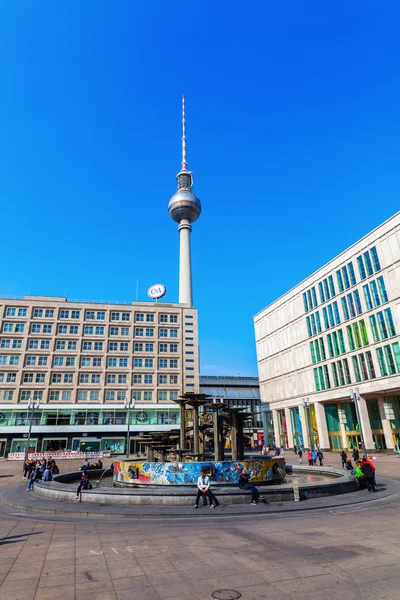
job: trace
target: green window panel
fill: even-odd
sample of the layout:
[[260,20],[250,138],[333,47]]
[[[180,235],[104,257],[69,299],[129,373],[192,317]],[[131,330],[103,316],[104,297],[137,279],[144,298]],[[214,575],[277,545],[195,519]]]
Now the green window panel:
[[329,433],[338,432],[341,430],[340,425],[338,413],[338,409],[336,404],[324,404],[324,408],[325,412],[327,427]]
[[318,340],[315,340],[315,350],[317,362],[319,362],[321,361],[321,357],[319,345]]
[[312,337],[312,333],[311,326],[310,317],[308,316],[307,315],[306,319],[308,334],[309,337]]
[[318,306],[318,303],[316,293],[315,287],[312,287],[311,290],[313,301],[314,308]]
[[379,312],[376,314],[379,326],[380,333],[382,340],[387,339],[388,337],[388,333],[385,320],[384,317],[383,312]]
[[354,350],[355,348],[355,344],[352,329],[353,328],[349,325],[350,326],[346,326],[346,328],[349,344],[350,350]]
[[335,286],[334,285],[333,277],[331,274],[328,278],[330,291],[332,297],[334,297],[336,294]]
[[353,318],[356,316],[356,312],[352,293],[349,293],[347,296],[348,304],[351,317]]
[[331,334],[328,334],[327,336],[328,346],[330,358],[332,358],[334,357],[334,353],[332,341]]
[[353,331],[354,337],[356,344],[357,347],[361,349],[362,345],[361,337],[358,325],[358,323],[353,323],[352,328],[353,326]]
[[338,356],[340,353],[339,345],[338,340],[337,332],[333,332],[332,334],[335,356]]
[[322,282],[319,282],[318,286],[319,290],[319,292],[320,300],[321,304],[325,302],[325,296]]
[[316,391],[320,391],[320,385],[318,373],[318,369],[316,368],[313,369],[314,374],[314,378],[315,382]]
[[365,357],[363,353],[362,353],[358,355],[359,364],[362,377],[364,381],[368,380],[368,371],[366,362]]
[[342,354],[346,352],[345,343],[343,334],[342,329],[341,329],[337,331],[339,341],[340,349],[340,350]]
[[355,431],[357,428],[357,420],[355,408],[354,404],[349,402],[344,402],[340,404],[342,409],[343,409],[346,416],[346,422],[345,429],[348,431]]
[[381,303],[377,285],[375,281],[371,281],[370,283],[370,287],[371,289],[375,307],[379,307]]
[[387,363],[389,372],[390,376],[391,375],[396,373],[396,368],[395,366],[393,354],[390,346],[388,345],[384,346],[384,350]]
[[309,308],[308,310],[308,304],[307,297],[306,293],[303,293],[303,300],[304,308],[305,312],[308,312]]
[[396,335],[396,331],[393,319],[392,312],[390,308],[388,308],[384,310],[384,311],[386,318],[387,327],[389,332],[389,336],[392,337]]
[[354,268],[352,262],[349,262],[347,266],[348,266],[348,269],[350,277],[351,284],[352,286],[356,285],[356,278]]
[[309,309],[311,310],[313,307],[312,299],[310,290],[307,290],[307,298]]
[[370,250],[371,255],[372,259],[373,266],[376,273],[377,272],[381,270],[380,262],[376,248],[376,247],[372,247]]
[[364,320],[360,320],[359,324],[361,332],[361,335],[364,347],[365,346],[369,344],[369,342],[368,335],[366,327],[365,322]]
[[383,276],[381,276],[377,278],[377,282],[382,303],[384,303],[388,302],[388,297],[384,280]]
[[361,382],[361,377],[357,359],[357,357],[353,356],[352,359],[353,367],[355,375],[356,380],[357,382]]
[[353,293],[354,299],[355,304],[358,316],[359,315],[363,313],[362,308],[361,301],[359,293],[357,289],[355,289]]
[[370,256],[369,251],[366,251],[363,255],[367,273],[369,276],[373,275],[373,269],[371,260]]
[[314,365],[316,362],[316,358],[314,348],[314,342],[310,342],[310,347],[312,362]]
[[329,320],[331,327],[333,327],[335,326],[335,322],[333,310],[332,304],[329,304],[328,307]]
[[335,362],[334,364],[333,362],[331,366],[332,368],[334,383],[335,387],[338,387],[339,385],[339,383],[337,369]]
[[320,380],[321,389],[324,390],[325,390],[325,383],[324,378],[323,371],[322,367],[318,367],[319,378]]
[[347,359],[343,359],[343,366],[346,382],[346,384],[351,384],[351,379],[349,367]]
[[315,315],[316,319],[317,329],[318,333],[321,333],[322,331],[321,323],[320,318],[319,311],[316,311]]
[[330,381],[328,368],[327,365],[325,365],[323,366],[325,379],[326,387],[328,389],[332,388],[331,387]]
[[342,269],[342,273],[345,287],[345,289],[349,289],[350,287],[350,282],[348,274],[348,271],[346,266],[345,265]]
[[320,339],[319,337],[320,348],[321,350],[322,360],[326,360],[326,355],[324,341],[322,337]]
[[339,269],[336,273],[339,290],[340,293],[344,291],[344,288],[342,275],[340,270]]
[[380,415],[379,405],[377,399],[369,399],[366,401],[372,430],[373,429],[382,429],[382,423]]
[[329,323],[327,309],[326,307],[323,307],[323,317],[324,321],[325,329],[329,329]]
[[345,320],[349,320],[350,318],[347,302],[346,297],[342,297],[341,299],[343,312],[345,319]]
[[369,377],[372,379],[376,378],[376,375],[374,366],[371,352],[369,351],[367,351],[365,355],[368,369]]
[[311,322],[313,335],[316,335],[317,333],[316,322],[315,318],[315,314],[311,314]]
[[336,362],[337,366],[339,378],[340,385],[345,385],[344,374],[344,373],[341,361]]
[[396,343],[392,344],[392,347],[395,361],[397,368],[397,370],[400,374],[400,345],[397,341]]
[[333,307],[335,318],[336,325],[339,325],[341,322],[339,310],[337,301],[334,301],[333,303]]
[[375,315],[371,315],[369,318],[370,319],[370,323],[373,336],[374,342],[379,342],[380,340],[376,317]]
[[357,257],[357,262],[360,276],[361,280],[367,279],[366,278],[366,273],[364,264],[362,256],[358,256],[360,257]]
[[383,377],[388,375],[388,373],[385,361],[384,354],[382,348],[377,348],[376,350],[378,358],[378,360],[381,376]]
[[371,310],[373,308],[372,299],[369,287],[369,285],[367,284],[363,286],[363,288],[364,294],[367,307],[368,310]]
[[326,300],[329,300],[330,298],[330,292],[328,284],[328,280],[326,279],[323,280],[324,289]]

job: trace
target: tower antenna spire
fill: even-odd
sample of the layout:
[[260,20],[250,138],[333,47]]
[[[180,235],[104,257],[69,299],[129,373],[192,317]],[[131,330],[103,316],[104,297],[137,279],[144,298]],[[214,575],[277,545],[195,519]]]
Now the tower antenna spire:
[[187,170],[186,144],[186,131],[185,126],[186,128],[185,111],[185,98],[183,94],[182,96],[182,170]]

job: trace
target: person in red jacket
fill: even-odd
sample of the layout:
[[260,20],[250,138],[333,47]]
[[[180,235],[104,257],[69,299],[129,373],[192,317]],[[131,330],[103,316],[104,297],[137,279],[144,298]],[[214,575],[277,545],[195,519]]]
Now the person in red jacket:
[[308,452],[308,460],[309,466],[313,466],[313,458],[311,448]]

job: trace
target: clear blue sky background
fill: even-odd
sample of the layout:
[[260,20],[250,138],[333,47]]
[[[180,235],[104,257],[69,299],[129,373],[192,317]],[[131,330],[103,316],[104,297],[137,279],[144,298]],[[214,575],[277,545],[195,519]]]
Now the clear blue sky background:
[[398,1],[332,1],[242,2],[235,0],[179,2],[174,0],[55,2],[3,2],[0,11],[0,186],[2,210],[0,294],[66,294],[70,298],[134,301],[137,277],[142,301],[150,284],[163,281],[168,289],[167,301],[177,301],[178,267],[178,232],[166,209],[175,188],[175,176],[180,166],[180,95],[187,94],[188,165],[194,172],[195,190],[202,200],[203,212],[192,233],[195,304],[200,312],[202,374],[257,374],[252,315],[398,210],[400,138],[400,6]]

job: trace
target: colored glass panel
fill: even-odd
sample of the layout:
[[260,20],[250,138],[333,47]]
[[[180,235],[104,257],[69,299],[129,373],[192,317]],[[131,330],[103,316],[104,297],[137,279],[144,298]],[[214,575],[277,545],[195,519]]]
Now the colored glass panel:
[[363,343],[364,346],[369,344],[368,335],[364,319],[359,322],[360,329],[361,331],[361,335]]
[[397,341],[396,343],[392,344],[392,346],[395,362],[396,362],[397,370],[400,374],[400,345]]
[[335,326],[335,322],[333,310],[332,304],[329,304],[328,307],[329,320],[331,327],[333,327]]
[[325,383],[324,378],[323,371],[322,367],[318,367],[319,378],[320,380],[321,389],[324,390],[325,390]]
[[376,378],[375,370],[373,362],[372,355],[370,351],[367,351],[365,355],[368,369],[369,377],[372,379]]
[[316,335],[317,333],[316,323],[315,316],[314,314],[311,314],[311,322],[313,335]]
[[338,306],[337,301],[334,301],[333,303],[333,307],[335,318],[336,325],[339,325],[341,322],[339,310]]
[[370,310],[373,308],[372,300],[370,291],[369,286],[368,284],[367,284],[363,286],[363,287],[365,299],[366,301],[367,309]]
[[329,329],[329,323],[327,309],[326,307],[323,307],[323,317],[324,321],[325,329]]
[[308,290],[307,293],[307,298],[310,311],[313,307],[312,299],[310,290]]
[[320,362],[321,360],[321,356],[320,351],[319,344],[318,340],[315,340],[315,351],[317,362]]
[[345,343],[343,334],[342,329],[341,329],[337,331],[339,341],[340,349],[341,353],[345,353],[346,351],[345,347]]
[[349,309],[351,317],[354,318],[356,315],[355,307],[352,293],[349,293],[347,296]]
[[351,384],[351,378],[348,363],[347,359],[343,359],[343,367],[345,376],[346,384]]
[[393,354],[390,346],[389,345],[385,346],[384,345],[384,350],[388,367],[389,373],[391,375],[396,373],[396,368],[395,366]]
[[337,404],[324,404],[325,413],[327,425],[328,432],[338,432],[341,430],[339,418]]
[[307,297],[306,293],[303,293],[303,300],[304,308],[305,312],[308,312],[308,304]]
[[388,372],[386,366],[384,355],[382,348],[377,348],[376,350],[378,358],[379,367],[380,367],[381,376],[387,376]]
[[345,291],[344,290],[343,280],[342,275],[340,270],[339,269],[336,273],[339,290],[341,292]]
[[369,318],[372,332],[374,340],[374,342],[379,342],[380,340],[380,338],[377,324],[376,317],[375,315],[371,315]]
[[362,314],[362,308],[360,296],[358,290],[354,290],[353,295],[356,307],[357,313],[358,315]]
[[323,280],[324,289],[326,300],[329,300],[330,298],[330,293],[328,284],[328,280],[326,279]]
[[316,368],[313,369],[314,374],[314,378],[315,382],[316,391],[320,391],[320,386],[318,373],[318,369]]
[[324,293],[323,286],[322,282],[319,282],[318,286],[319,290],[320,302],[323,303],[325,302],[325,295]]
[[358,364],[357,357],[353,356],[352,359],[355,376],[357,382],[361,382],[361,379],[360,372]]
[[313,301],[314,308],[318,306],[318,303],[316,293],[315,287],[312,287],[311,290]]
[[337,369],[335,362],[334,364],[333,362],[331,366],[332,368],[334,383],[335,387],[338,387],[339,385],[339,383]]
[[379,312],[376,314],[379,325],[380,334],[382,339],[387,339],[388,337],[388,333],[384,317],[383,312]]
[[312,335],[311,324],[309,315],[308,317],[307,315],[306,319],[308,334],[309,337],[313,336]]
[[347,303],[347,301],[345,297],[344,297],[341,299],[343,311],[345,319],[345,320],[349,320],[350,317],[349,314]]
[[321,352],[322,360],[326,360],[326,355],[324,341],[322,337],[319,339]]
[[373,269],[371,260],[370,256],[369,251],[366,251],[363,255],[367,273],[369,276],[373,275]]
[[316,311],[315,315],[316,319],[317,329],[318,333],[321,333],[322,331],[321,322],[320,318],[319,311]]
[[358,357],[361,373],[364,381],[368,380],[368,371],[365,359],[364,354],[359,354]]
[[338,361],[337,364],[339,379],[340,385],[345,385],[344,374],[342,365],[341,361]]
[[314,347],[314,342],[310,342],[310,349],[311,353],[312,363],[316,363],[316,359]]
[[357,262],[360,276],[361,280],[367,279],[366,278],[366,273],[364,264],[362,256],[358,256],[360,257],[357,257]]
[[326,387],[328,389],[332,388],[331,387],[330,381],[328,368],[327,365],[324,365],[323,367],[324,371]]
[[328,278],[329,286],[331,295],[333,298],[336,294],[333,278],[333,277],[331,274]]
[[350,277],[351,285],[355,285],[356,283],[356,278],[354,268],[352,262],[349,262],[347,266],[348,266],[348,269]]
[[356,344],[357,347],[360,348],[362,347],[361,337],[358,325],[357,323],[353,323],[352,328],[353,326],[353,331],[354,337]]
[[338,339],[337,332],[333,332],[332,334],[335,356],[338,356],[340,353]]
[[328,334],[327,336],[328,346],[330,358],[334,357],[334,353],[332,341],[331,336],[331,334]]
[[374,269],[376,273],[377,272],[381,270],[380,262],[376,248],[377,247],[372,247],[370,250],[371,255]]
[[348,289],[350,286],[350,282],[347,268],[345,265],[342,269],[343,281],[344,281],[345,289]]
[[355,346],[353,334],[351,326],[349,325],[350,326],[346,326],[347,333],[350,349],[350,350],[354,350],[355,348]]
[[394,322],[391,309],[387,307],[384,311],[386,318],[389,334],[390,337],[392,337],[397,334],[396,333]]
[[377,285],[375,281],[371,281],[370,284],[371,289],[375,307],[381,306],[380,305],[381,303]]
[[380,296],[382,303],[384,303],[388,302],[388,297],[385,285],[383,276],[381,276],[377,278],[377,281],[379,289]]

